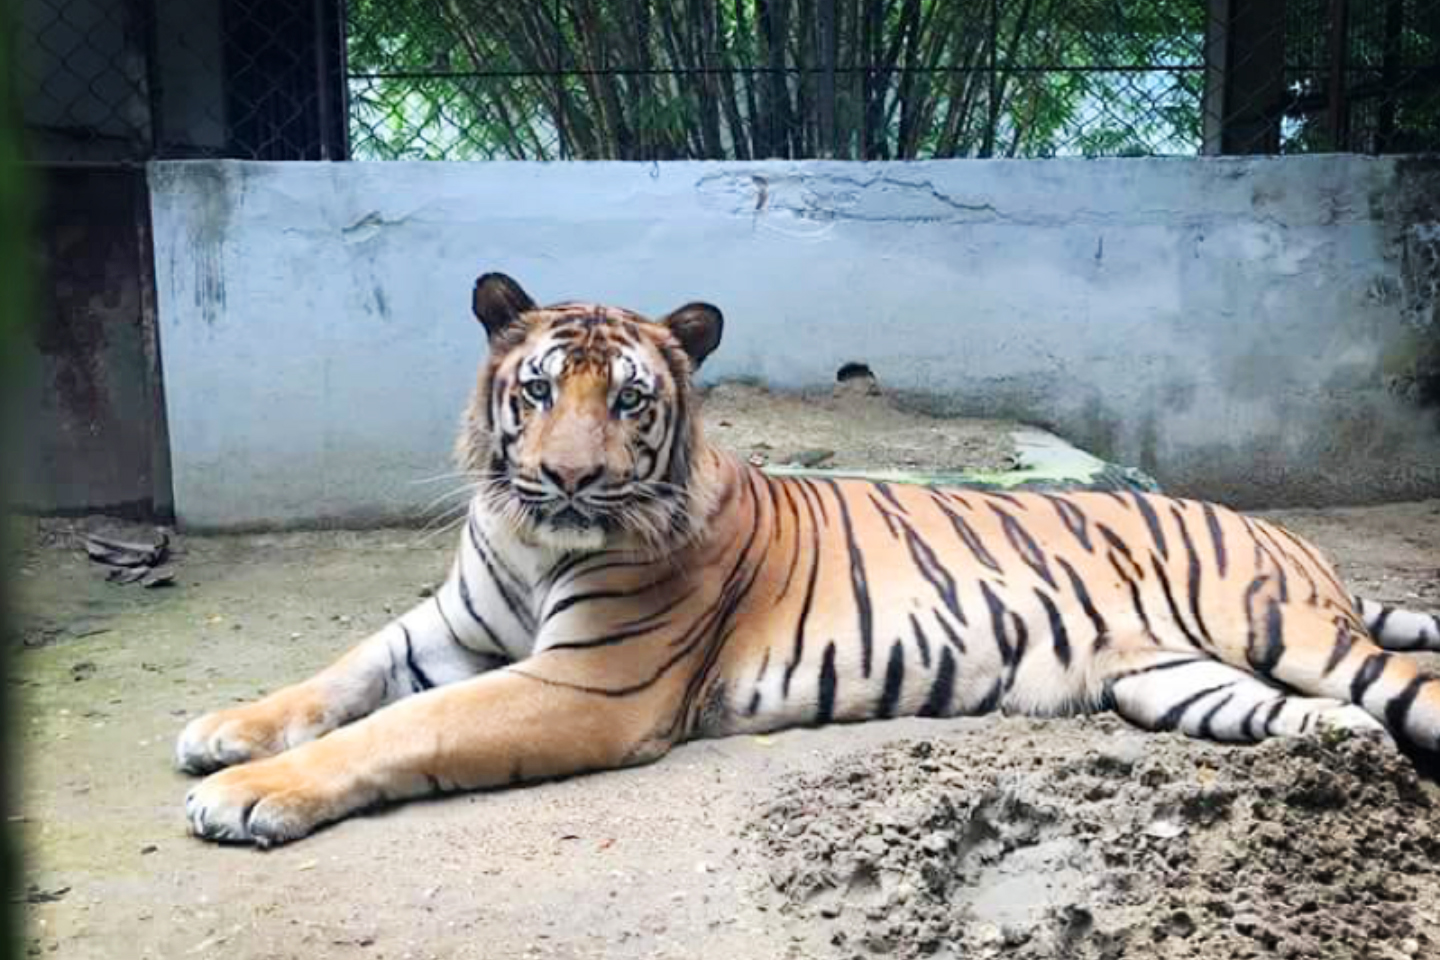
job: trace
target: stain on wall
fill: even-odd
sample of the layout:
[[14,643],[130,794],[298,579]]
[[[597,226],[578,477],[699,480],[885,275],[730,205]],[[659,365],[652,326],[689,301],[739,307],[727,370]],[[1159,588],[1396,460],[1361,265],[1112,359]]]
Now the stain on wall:
[[48,513],[106,512],[142,518],[164,517],[169,511],[168,479],[156,447],[165,443],[153,377],[154,358],[147,328],[145,288],[150,275],[144,173],[139,168],[55,167],[40,170],[44,190],[34,247],[40,277],[31,362],[19,404],[22,451],[16,494],[18,507]]

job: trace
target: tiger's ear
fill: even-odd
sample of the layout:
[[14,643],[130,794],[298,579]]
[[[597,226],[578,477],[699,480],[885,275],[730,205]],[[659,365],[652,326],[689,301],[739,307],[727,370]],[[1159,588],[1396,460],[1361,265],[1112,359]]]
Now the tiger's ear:
[[724,325],[722,311],[709,303],[693,302],[679,308],[660,321],[679,342],[691,360],[693,368],[698,369],[703,361],[720,343]]
[[473,293],[472,306],[474,314],[486,330],[489,338],[493,339],[502,331],[511,325],[522,313],[535,309],[536,304],[515,280],[502,273],[486,273],[477,278]]

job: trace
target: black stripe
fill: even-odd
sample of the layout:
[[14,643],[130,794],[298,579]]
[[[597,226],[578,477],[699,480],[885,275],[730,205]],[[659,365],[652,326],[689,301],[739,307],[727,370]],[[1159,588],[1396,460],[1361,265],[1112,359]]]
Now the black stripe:
[[838,504],[850,562],[850,576],[853,595],[857,611],[857,624],[860,634],[862,675],[868,678],[872,673],[873,650],[873,617],[863,554],[856,540],[846,499],[835,480],[825,479],[824,483],[829,486]]
[[1265,624],[1265,639],[1263,649],[1257,651],[1252,648],[1248,650],[1248,660],[1257,671],[1267,676],[1274,671],[1285,652],[1282,607],[1276,599],[1272,598],[1267,601]]
[[1255,598],[1259,591],[1270,578],[1266,573],[1253,578],[1247,586],[1243,598],[1243,605],[1247,623],[1247,636],[1246,645],[1247,661],[1253,664],[1255,659],[1253,653],[1257,645],[1256,617],[1253,608]]
[[1009,667],[1015,662],[1015,650],[1010,641],[1008,629],[1008,609],[985,581],[980,581],[979,585],[990,614],[993,635],[1004,666]]
[[889,484],[882,482],[877,482],[874,485],[881,495],[903,514],[908,514],[906,508],[899,502]]
[[1000,519],[1003,533],[1011,546],[1020,557],[1022,561],[1034,571],[1054,590],[1056,584],[1049,570],[1045,555],[1034,539],[1017,519],[992,504],[991,509]]
[[903,644],[897,639],[891,646],[887,663],[882,694],[877,710],[877,718],[886,719],[893,717],[902,692],[905,672]]
[[1025,656],[1028,649],[1028,625],[1019,615],[1012,612],[1010,615],[1015,639],[1014,645],[1015,649],[1014,658],[1005,686],[1007,691],[1013,687],[1017,679],[1019,667]]
[[1133,493],[1132,497],[1143,518],[1162,559],[1168,560],[1168,546],[1159,517],[1151,505],[1147,496],[1139,493]]
[[[1286,567],[1305,579],[1310,588],[1309,604],[1314,605],[1318,598],[1318,586],[1304,564],[1280,543],[1276,535],[1277,528],[1258,520],[1254,526],[1259,535],[1263,535],[1268,547],[1273,548],[1272,561],[1276,553],[1284,560],[1283,565],[1276,561],[1277,565]],[[1281,601],[1287,599],[1282,592]]]
[[1255,544],[1257,560],[1256,564],[1257,570],[1260,565],[1258,559],[1262,553],[1274,569],[1278,588],[1278,599],[1282,602],[1288,602],[1289,596],[1288,580],[1285,565],[1280,562],[1267,544],[1261,539],[1256,522],[1247,517],[1241,516],[1242,521]]
[[1363,697],[1369,689],[1379,678],[1384,671],[1390,659],[1390,655],[1386,653],[1377,653],[1369,656],[1357,672],[1352,680],[1350,693],[1352,702],[1363,707]]
[[480,615],[474,604],[465,573],[463,558],[457,563],[458,583],[460,596],[464,607],[467,613],[485,632],[506,657],[513,658],[510,652],[498,635]]
[[702,591],[703,584],[696,582],[689,589],[678,593],[664,604],[657,608],[652,609],[617,625],[616,630],[627,630],[645,625],[654,625],[662,620],[674,610]]
[[1160,717],[1153,728],[1157,731],[1169,731],[1177,728],[1190,708],[1205,698],[1219,691],[1232,687],[1236,681],[1230,681],[1205,688],[1185,698],[1171,707],[1167,712]]
[[555,643],[545,647],[546,652],[570,650],[580,650],[619,645],[630,639],[650,633],[667,625],[666,621],[655,624],[647,624],[588,639]]
[[903,529],[907,549],[917,570],[936,592],[945,607],[962,626],[969,625],[960,603],[955,578],[938,559],[935,552],[913,527],[903,519],[887,514],[887,519],[892,519]]
[[1139,589],[1137,578],[1126,571],[1120,564],[1117,558],[1118,554],[1112,550],[1106,555],[1116,573],[1126,585],[1132,602],[1132,606],[1138,616],[1145,636],[1150,639],[1152,643],[1158,646],[1159,641],[1154,632]]
[[931,664],[930,644],[927,637],[914,613],[910,613],[908,617],[920,656],[922,665],[927,670]]
[[1069,668],[1072,660],[1072,653],[1064,620],[1055,604],[1045,592],[1036,587],[1035,592],[1045,610],[1049,622],[1053,649],[1057,659],[1063,667]]
[[546,623],[580,603],[592,603],[596,600],[617,600],[627,597],[636,596],[632,590],[596,590],[592,593],[573,593],[568,596],[560,597],[540,619],[540,623]]
[[1391,700],[1386,707],[1386,721],[1391,730],[1398,736],[1409,738],[1405,728],[1409,713],[1422,687],[1428,683],[1433,682],[1434,678],[1421,675],[1413,678],[1402,692]]
[[1253,741],[1260,740],[1264,733],[1258,734],[1253,730],[1253,724],[1261,709],[1265,707],[1268,703],[1273,707],[1273,702],[1265,702],[1257,702],[1248,710],[1241,724],[1241,728],[1247,738]]
[[1002,500],[1020,509],[1028,512],[1028,507],[1020,500],[1014,496],[1006,493],[991,491],[985,491],[981,495]]
[[1315,571],[1320,573],[1326,581],[1337,593],[1344,594],[1346,590],[1336,577],[1330,564],[1319,554],[1317,550],[1300,537],[1282,526],[1275,525],[1274,531],[1282,536],[1298,549],[1309,561]]
[[1179,627],[1188,642],[1199,650],[1205,648],[1199,638],[1191,631],[1174,599],[1172,588],[1164,567],[1159,557],[1152,553],[1151,557],[1154,570],[1161,587],[1173,620]]
[[1337,632],[1334,644],[1323,671],[1322,676],[1327,676],[1337,668],[1350,652],[1354,645],[1355,637],[1351,625],[1342,618],[1336,618]]
[[1096,635],[1093,645],[1095,652],[1104,649],[1109,643],[1108,625],[1095,606],[1081,578],[1063,557],[1057,557],[1057,562],[1066,574],[1072,589],[1080,602],[1084,612],[1096,631]]
[[[786,505],[786,512],[789,516],[791,529],[798,532],[800,524],[799,512],[791,490],[791,484],[781,479],[767,476],[767,482],[771,483],[780,493]],[[775,535],[778,540],[781,525],[777,522]],[[777,518],[779,513],[777,504]]]
[[933,610],[932,613],[937,623],[945,635],[949,644],[962,654],[966,653],[966,647],[962,637],[958,633],[950,624],[939,610]]
[[1222,579],[1226,576],[1227,564],[1227,557],[1223,534],[1219,520],[1214,508],[1210,503],[1206,502],[1202,506],[1215,555],[1218,574]]
[[931,491],[931,497],[936,506],[949,520],[959,537],[977,561],[987,568],[998,574],[1003,574],[1003,570],[993,556],[986,548],[981,539],[966,520],[947,506],[938,493]]
[[805,592],[795,632],[793,649],[782,679],[782,697],[788,698],[792,678],[802,659],[804,651],[805,633],[814,597],[821,556],[820,541],[820,528],[812,505],[808,497],[802,494],[802,498],[810,519],[811,563]]
[[631,590],[605,590],[572,594],[562,597],[547,610],[542,617],[542,623],[547,623],[564,611],[578,604],[607,600],[633,598],[659,586],[674,578],[680,572],[676,570],[661,579]]
[[1198,656],[1194,657],[1186,657],[1168,660],[1148,666],[1135,668],[1121,672],[1110,679],[1110,685],[1114,686],[1123,681],[1201,663],[1210,663],[1214,662],[1211,658]]
[[1197,732],[1201,738],[1213,740],[1218,739],[1215,735],[1213,728],[1213,721],[1218,715],[1234,698],[1233,691],[1222,698],[1203,715]]
[[1275,701],[1268,712],[1264,726],[1264,731],[1268,736],[1271,732],[1275,721],[1283,710],[1286,702],[1286,698],[1282,697]]
[[762,662],[755,678],[751,698],[746,709],[746,715],[753,717],[758,711],[762,699],[761,686],[769,665],[771,652],[767,646],[762,658]]
[[918,715],[922,717],[941,717],[949,714],[953,697],[956,675],[955,662],[949,648],[941,647],[940,661],[936,676],[925,702],[920,709]]
[[972,712],[973,716],[987,714],[995,710],[999,705],[1003,690],[1003,678],[998,678],[989,691],[976,706]]
[[405,658],[406,664],[412,675],[419,685],[420,690],[427,690],[432,688],[436,685],[423,671],[414,658],[411,633],[403,624],[399,624],[405,643]]
[[1106,524],[1098,523],[1097,528],[1112,550],[1125,558],[1130,565],[1136,578],[1143,578],[1143,571],[1136,562],[1133,554],[1128,544]]
[[[791,521],[791,551],[787,566],[786,575],[776,599],[777,606],[787,596],[799,563],[801,548],[800,521],[798,513],[788,489],[788,485],[767,476],[767,484],[778,486],[786,502]],[[772,502],[775,507],[775,514],[772,520],[774,540],[778,542],[782,533],[782,525],[779,508],[779,500],[771,489]]]
[[830,722],[833,717],[837,682],[835,665],[836,653],[836,645],[832,642],[827,645],[824,653],[820,670],[817,703],[816,723],[822,725]]
[[1386,606],[1382,606],[1380,614],[1375,618],[1373,624],[1368,626],[1369,631],[1374,638],[1379,639],[1389,618],[1393,612],[1393,608]]
[[433,597],[438,613],[446,629],[450,641],[458,646],[463,646],[459,639],[458,635],[445,612],[440,601],[440,594],[437,592]]
[[900,532],[895,518],[892,514],[876,497],[872,492],[866,496],[874,507],[877,513],[881,516],[892,539],[898,539]]
[[1045,498],[1051,503],[1065,526],[1087,552],[1093,553],[1093,544],[1088,532],[1086,515],[1081,509],[1062,497],[1046,494]]
[[1182,515],[1178,507],[1172,507],[1172,512],[1176,525],[1180,532],[1187,559],[1187,588],[1190,611],[1200,636],[1209,647],[1214,648],[1214,642],[1206,624],[1201,609],[1201,596],[1202,582],[1199,556]]
[[[516,597],[510,586],[496,569],[496,563],[492,561],[488,549],[488,542],[479,528],[475,515],[472,513],[467,524],[467,532],[490,577],[511,613],[527,632],[533,632],[536,626],[533,613],[526,604]],[[518,580],[503,564],[499,564],[503,571]]]
[[807,478],[799,478],[799,482],[803,491],[814,498],[815,503],[819,509],[822,522],[825,526],[829,526],[830,522],[829,514],[824,502],[814,482]]

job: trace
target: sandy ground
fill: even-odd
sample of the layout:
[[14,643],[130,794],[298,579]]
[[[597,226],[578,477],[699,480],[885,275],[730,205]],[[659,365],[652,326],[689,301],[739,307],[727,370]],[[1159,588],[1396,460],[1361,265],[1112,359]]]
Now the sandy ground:
[[[262,693],[311,672],[413,601],[445,571],[451,536],[394,530],[183,538],[173,587],[112,586],[74,547],[69,524],[29,522],[19,562],[26,626],[15,682],[24,755],[18,829],[31,857],[28,949],[33,955],[84,958],[472,957],[781,958],[916,955],[949,935],[964,955],[1167,957],[1440,956],[1440,882],[1414,865],[1436,861],[1434,794],[1363,744],[1320,755],[1221,749],[1168,737],[1131,736],[1114,720],[909,720],[694,743],[648,767],[520,789],[418,803],[346,821],[301,843],[269,852],[206,845],[185,836],[180,803],[189,781],[170,767],[173,739],[190,716]],[[1440,502],[1272,514],[1325,547],[1360,593],[1440,609]],[[1279,771],[1326,770],[1386,817],[1369,819],[1337,800],[1323,818],[1286,804]],[[1086,871],[1131,878],[1125,897],[1095,886],[1054,891],[1046,859],[1086,836]],[[1377,868],[1406,863],[1393,882],[1336,869],[1316,895],[1289,902],[1285,878],[1368,857]],[[1277,792],[1279,835],[1299,838],[1283,857],[1239,828],[1255,822],[1256,800]],[[1113,780],[1108,797],[1056,784],[1070,762],[1119,752],[1124,770],[1082,765],[1074,775]],[[1146,847],[1134,842],[1159,789],[1175,787],[1176,823]],[[1248,801],[1219,834],[1195,811],[1209,804],[1211,780]],[[850,854],[863,833],[885,838],[891,866],[857,880]],[[1296,932],[1343,896],[1365,908],[1312,943]],[[888,425],[857,443],[873,456],[855,466],[904,466]],[[1201,890],[1175,901],[1174,877],[1194,875],[1230,889],[1211,910]],[[984,819],[996,798],[1016,796],[1051,813]],[[1268,900],[1235,881],[1248,856],[1267,866]],[[825,447],[803,435],[772,440],[747,432],[744,443]],[[991,843],[947,848],[930,836],[945,831]],[[1045,916],[1007,912],[1010,902],[1044,905]],[[926,741],[935,753],[907,762],[915,748],[895,741]],[[806,888],[836,883],[841,893],[817,898]],[[916,797],[898,812],[875,798]],[[1314,846],[1338,831],[1352,846]],[[1090,820],[1070,816],[1075,804],[1091,804]],[[1260,906],[1238,911],[1229,902],[1247,896]],[[918,457],[914,466],[968,466]],[[990,904],[958,918],[954,906]],[[1143,865],[1158,856],[1171,872]]]

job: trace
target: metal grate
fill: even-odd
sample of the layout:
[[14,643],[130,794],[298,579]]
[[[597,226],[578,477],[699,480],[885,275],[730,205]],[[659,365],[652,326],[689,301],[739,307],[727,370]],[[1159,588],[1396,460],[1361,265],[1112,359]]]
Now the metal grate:
[[1440,0],[549,0],[504,4],[484,0],[350,0],[347,39],[350,137],[355,157],[378,159],[638,159],[790,157],[896,158],[1097,156],[1440,148]]

